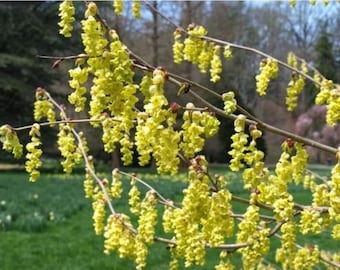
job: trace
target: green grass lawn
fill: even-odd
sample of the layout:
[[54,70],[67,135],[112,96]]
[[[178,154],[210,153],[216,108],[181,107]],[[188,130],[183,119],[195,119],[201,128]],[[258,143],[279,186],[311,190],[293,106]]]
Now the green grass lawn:
[[[57,174],[43,174],[37,183],[29,183],[27,174],[19,172],[0,172],[0,269],[85,269],[134,269],[134,264],[128,260],[122,260],[113,254],[109,256],[103,254],[103,238],[95,236],[92,226],[92,211],[90,201],[84,198],[82,175],[65,176]],[[181,191],[186,184],[182,180],[185,174],[176,179],[168,176],[158,177],[151,173],[146,173],[138,172],[166,197],[173,199],[181,197]],[[168,269],[169,255],[164,244],[155,244],[152,248],[149,255],[147,269]],[[326,247],[331,250],[337,250],[335,242],[325,235],[317,236],[310,236],[299,237],[302,243],[319,243],[321,247]],[[232,182],[230,190],[239,196],[248,196],[243,190],[237,175],[227,174]],[[212,269],[218,260],[218,254],[216,250],[208,251],[207,264],[203,269]],[[300,188],[292,187],[298,199],[303,202],[310,202],[310,195]],[[127,211],[126,200],[114,205],[118,211]],[[234,204],[234,211],[241,214],[247,205]],[[274,249],[278,246],[278,241],[272,241],[273,250],[267,259],[274,261]],[[216,172],[224,172],[220,169],[215,169]],[[325,170],[318,173],[327,174]],[[236,255],[236,261],[240,257]],[[189,269],[199,269],[193,267]]]

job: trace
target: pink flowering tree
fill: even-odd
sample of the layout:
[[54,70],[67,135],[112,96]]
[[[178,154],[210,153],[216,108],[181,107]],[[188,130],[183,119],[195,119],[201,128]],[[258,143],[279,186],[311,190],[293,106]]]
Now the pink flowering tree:
[[[220,251],[220,260],[214,269],[234,269],[235,253],[241,254],[243,269],[270,268],[265,259],[271,248],[271,242],[277,238],[281,245],[275,251],[275,263],[286,269],[310,269],[324,265],[330,269],[340,268],[340,253],[321,250],[319,246],[299,242],[297,236],[308,234],[330,237],[331,241],[340,241],[340,151],[337,138],[327,125],[335,127],[340,119],[340,87],[311,67],[303,60],[290,53],[287,62],[275,58],[259,50],[209,36],[206,27],[196,24],[185,26],[177,25],[148,2],[140,1],[127,2],[115,0],[114,12],[119,16],[126,5],[130,5],[134,18],[139,19],[142,4],[173,26],[173,59],[176,64],[190,63],[198,68],[202,74],[208,74],[212,83],[217,83],[223,75],[222,66],[238,50],[245,50],[261,57],[258,74],[248,74],[255,77],[258,96],[265,96],[270,82],[284,69],[292,74],[287,86],[286,104],[289,111],[294,110],[306,81],[313,83],[318,91],[314,102],[318,105],[299,118],[296,134],[268,124],[238,105],[233,90],[219,94],[207,87],[173,72],[164,67],[155,67],[127,47],[101,14],[100,4],[85,1],[85,11],[80,22],[84,51],[72,56],[46,56],[42,58],[55,59],[55,67],[63,61],[73,61],[68,84],[72,89],[67,101],[73,106],[75,118],[42,87],[37,87],[33,113],[36,123],[20,127],[14,127],[8,124],[0,127],[0,139],[4,150],[13,153],[15,158],[26,157],[25,166],[32,182],[38,180],[42,163],[41,137],[42,127],[50,127],[58,130],[57,144],[62,158],[61,164],[66,174],[70,174],[76,164],[85,164],[84,181],[85,197],[91,200],[93,208],[93,222],[95,233],[104,238],[104,254],[115,252],[121,257],[133,259],[137,269],[146,269],[146,259],[150,246],[157,242],[167,245],[171,258],[168,268],[177,269],[182,263],[187,267],[198,264],[204,269],[207,249],[214,248]],[[81,123],[90,123],[93,129],[100,131],[103,148],[109,155],[119,146],[121,159],[124,165],[131,164],[134,152],[137,152],[139,165],[144,166],[154,161],[159,174],[170,174],[176,179],[181,161],[187,168],[187,183],[180,201],[165,197],[151,185],[136,175],[125,172],[123,167],[114,169],[108,178],[99,174]],[[207,139],[216,135],[220,124],[217,116],[234,120],[234,132],[231,138],[230,161],[226,168],[241,175],[243,188],[248,197],[240,197],[231,191],[228,176],[211,174],[207,160],[201,153]],[[264,163],[265,154],[257,148],[257,141],[262,135],[262,130],[282,137],[282,153],[273,170]],[[307,169],[309,158],[307,148],[332,156],[334,160],[329,179],[322,178]],[[72,36],[75,8],[73,1],[65,0],[60,5],[60,33],[66,37]],[[310,192],[312,200],[307,204],[300,204],[289,186],[302,186]],[[126,194],[130,211],[122,213],[115,208],[116,203]],[[24,146],[20,140],[20,134],[28,130],[31,141]],[[217,108],[206,99],[206,95],[219,99],[223,105]],[[242,212],[235,211],[234,204],[246,205],[246,210]],[[169,85],[177,88],[176,94],[168,98]],[[162,233],[156,234],[155,225],[161,220]],[[122,181],[129,181],[129,188],[124,190]]]
[[[295,126],[295,132],[302,136],[311,138],[321,143],[329,145],[335,147],[340,145],[340,126],[339,124],[332,126],[325,124],[325,120],[327,109],[325,105],[320,106],[314,105],[306,112],[300,115],[297,119]],[[319,151],[316,151],[313,147],[307,146],[306,148],[308,152],[310,161],[318,163],[327,163],[334,162],[335,157]]]

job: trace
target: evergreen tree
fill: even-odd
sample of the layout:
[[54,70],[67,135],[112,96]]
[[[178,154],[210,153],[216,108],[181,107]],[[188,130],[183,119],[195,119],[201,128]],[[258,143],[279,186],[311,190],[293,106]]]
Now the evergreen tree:
[[32,104],[34,97],[34,92],[37,86],[47,87],[51,84],[54,78],[51,67],[51,61],[42,60],[36,57],[37,54],[41,54],[52,55],[59,48],[61,48],[62,42],[56,26],[58,19],[58,3],[48,2],[2,2],[0,5],[0,26],[1,30],[0,41],[0,114],[1,124],[10,122],[14,125],[21,125],[31,121],[32,117]]
[[325,31],[322,31],[318,40],[315,47],[316,53],[316,57],[315,61],[316,67],[326,78],[334,81],[336,76],[336,63],[335,58],[333,52],[333,45],[330,40],[329,37],[328,33],[324,30]]

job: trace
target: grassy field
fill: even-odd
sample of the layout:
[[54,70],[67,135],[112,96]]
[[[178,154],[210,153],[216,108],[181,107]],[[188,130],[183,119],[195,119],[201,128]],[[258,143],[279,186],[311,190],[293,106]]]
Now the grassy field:
[[[103,254],[103,239],[94,235],[91,218],[92,212],[90,201],[84,198],[81,175],[65,176],[57,174],[43,174],[40,180],[36,183],[29,183],[27,174],[19,172],[0,172],[0,269],[85,269],[135,269],[131,261],[119,259],[114,255],[107,256]],[[169,177],[161,178],[149,173],[141,173],[144,179],[150,182],[164,195],[169,198],[179,198],[185,183]],[[164,245],[156,244],[150,252],[147,269],[168,269],[169,255]],[[322,236],[310,236],[300,237],[301,242],[318,243],[323,247],[333,250],[337,249],[336,245],[331,246],[328,237]],[[237,175],[230,174],[229,177],[232,181],[231,190],[239,196],[247,196],[242,190],[242,186],[238,179]],[[216,251],[209,251],[208,258],[208,264],[204,269],[212,269],[218,258]],[[309,194],[301,189],[294,187],[298,198],[302,202],[308,202],[311,198]],[[246,205],[234,204],[234,211],[241,214]],[[114,205],[119,210],[128,210],[124,201]],[[278,246],[278,241],[273,241],[272,245],[274,249]],[[275,252],[271,252],[268,260],[273,260]],[[320,169],[319,173],[324,174],[328,172]],[[235,260],[240,260],[238,255]],[[199,269],[193,267],[189,269]]]

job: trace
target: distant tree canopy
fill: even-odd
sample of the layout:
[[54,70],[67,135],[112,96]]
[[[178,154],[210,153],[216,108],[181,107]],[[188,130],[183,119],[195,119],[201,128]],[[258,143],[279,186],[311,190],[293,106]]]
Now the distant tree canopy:
[[329,38],[329,34],[324,29],[320,34],[320,36],[317,41],[315,46],[316,54],[315,65],[317,69],[329,79],[330,79],[337,82],[338,78],[336,78],[337,68],[339,68],[336,63],[336,60],[333,51],[333,45],[330,40]]
[[0,27],[1,29],[0,42],[0,123],[11,122],[15,125],[27,123],[32,121],[32,105],[34,98],[34,92],[37,85],[41,85],[47,87],[57,78],[52,71],[50,61],[42,60],[36,57],[38,54],[45,55],[52,55],[62,48],[63,40],[59,35],[56,26],[58,22],[58,4],[53,2],[0,2]]

